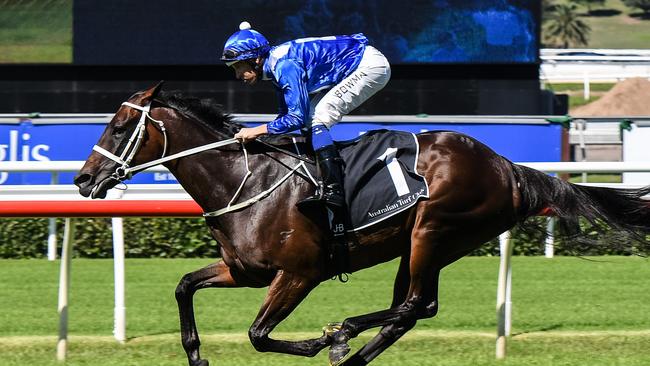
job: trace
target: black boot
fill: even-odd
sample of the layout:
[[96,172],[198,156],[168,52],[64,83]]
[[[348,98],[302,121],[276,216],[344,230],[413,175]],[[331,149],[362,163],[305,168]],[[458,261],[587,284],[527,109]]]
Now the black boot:
[[343,162],[339,155],[335,146],[330,145],[316,151],[316,160],[319,176],[319,187],[315,195],[304,199],[296,204],[301,210],[305,209],[322,208],[323,205],[335,209],[339,209],[345,207],[345,199],[343,191]]

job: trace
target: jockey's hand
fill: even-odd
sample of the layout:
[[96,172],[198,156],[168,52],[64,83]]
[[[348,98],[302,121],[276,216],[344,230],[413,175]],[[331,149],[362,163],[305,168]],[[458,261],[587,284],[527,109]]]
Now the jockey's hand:
[[251,128],[243,128],[238,131],[234,136],[234,138],[238,139],[245,143],[249,141],[253,140],[260,136],[268,133],[266,124],[264,124],[259,126]]

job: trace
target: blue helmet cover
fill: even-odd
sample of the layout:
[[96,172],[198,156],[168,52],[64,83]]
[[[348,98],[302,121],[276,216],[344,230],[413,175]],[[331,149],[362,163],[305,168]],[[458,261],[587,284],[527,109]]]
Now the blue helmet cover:
[[231,35],[225,43],[221,59],[223,61],[231,61],[229,62],[251,59],[266,55],[270,49],[269,41],[260,33],[250,28],[250,24],[247,22],[242,22],[240,25],[240,30]]

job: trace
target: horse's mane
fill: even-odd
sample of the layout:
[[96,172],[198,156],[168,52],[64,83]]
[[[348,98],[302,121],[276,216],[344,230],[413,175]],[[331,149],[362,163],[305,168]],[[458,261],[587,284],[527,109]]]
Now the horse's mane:
[[232,116],[224,110],[222,105],[218,103],[212,98],[201,98],[185,96],[179,91],[161,91],[155,99],[160,103],[168,106],[174,109],[188,117],[201,123],[213,130],[233,136],[238,130],[244,126],[234,121]]
[[[198,122],[219,133],[232,136],[245,126],[235,121],[232,115],[224,111],[223,106],[217,102],[212,98],[201,98],[186,96],[179,91],[163,91],[159,92],[155,100],[160,103],[170,107],[189,118]],[[265,142],[278,146],[287,145],[292,145],[287,149],[293,151],[292,143],[293,145],[292,135],[268,135],[261,138]],[[260,146],[265,152],[266,148]]]

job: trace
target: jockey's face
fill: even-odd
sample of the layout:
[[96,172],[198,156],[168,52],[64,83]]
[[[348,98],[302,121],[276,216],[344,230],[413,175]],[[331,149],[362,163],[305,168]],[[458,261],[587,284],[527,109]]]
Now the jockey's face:
[[240,61],[232,65],[236,75],[236,78],[240,80],[249,85],[255,84],[259,76],[258,72],[254,68],[252,63],[247,61]]

